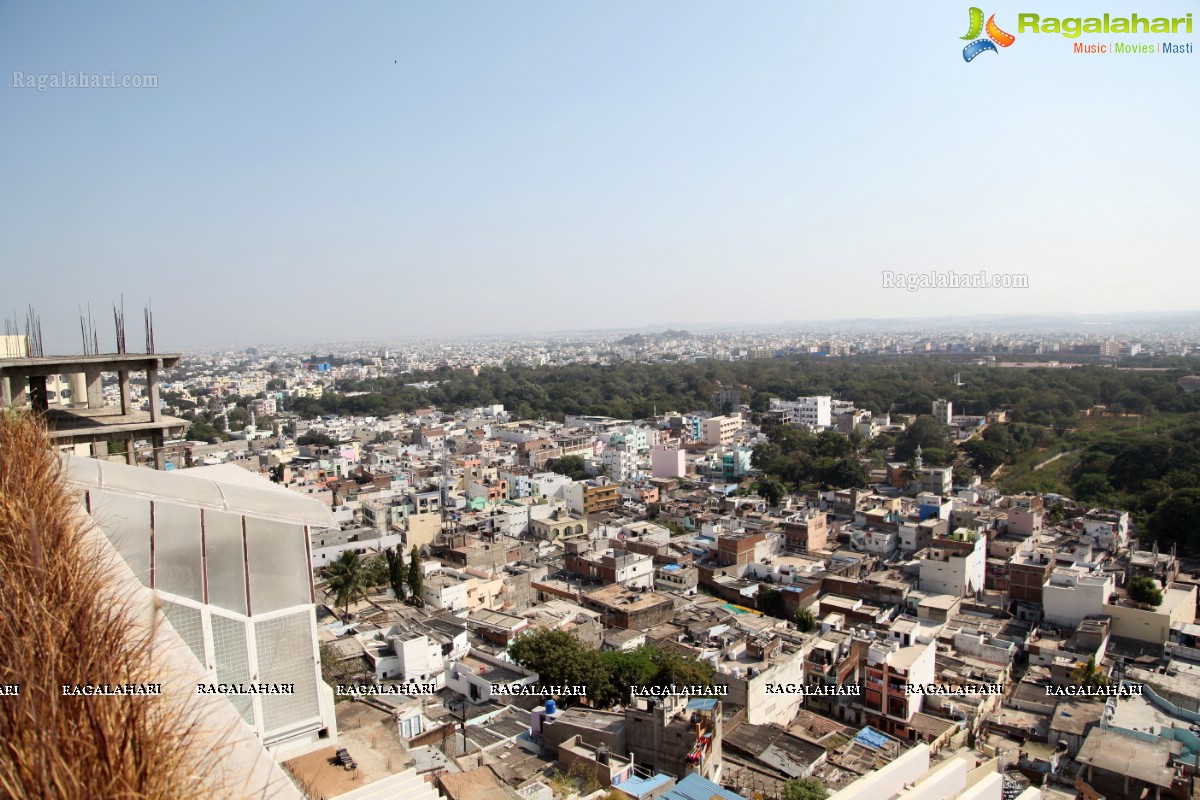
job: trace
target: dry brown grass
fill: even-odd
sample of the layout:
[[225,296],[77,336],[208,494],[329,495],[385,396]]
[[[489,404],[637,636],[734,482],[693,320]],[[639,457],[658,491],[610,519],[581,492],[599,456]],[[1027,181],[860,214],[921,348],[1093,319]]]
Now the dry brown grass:
[[120,798],[124,800],[213,797],[212,766],[219,748],[194,746],[203,736],[187,706],[154,696],[110,697],[63,697],[62,685],[162,683],[156,671],[153,647],[155,629],[144,609],[114,593],[108,566],[62,476],[60,461],[50,449],[44,429],[26,413],[0,410],[0,684],[20,684],[19,696],[0,696],[0,798]]

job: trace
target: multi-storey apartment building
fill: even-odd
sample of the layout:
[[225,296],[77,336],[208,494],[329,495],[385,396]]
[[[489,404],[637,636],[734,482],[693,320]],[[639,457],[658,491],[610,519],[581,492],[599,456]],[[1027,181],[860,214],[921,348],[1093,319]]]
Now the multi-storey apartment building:
[[868,722],[886,733],[902,738],[912,738],[911,724],[914,715],[923,708],[924,694],[919,691],[909,690],[909,686],[922,686],[934,683],[936,646],[933,641],[902,646],[894,640],[870,645],[868,650],[867,663],[864,670],[863,704]]

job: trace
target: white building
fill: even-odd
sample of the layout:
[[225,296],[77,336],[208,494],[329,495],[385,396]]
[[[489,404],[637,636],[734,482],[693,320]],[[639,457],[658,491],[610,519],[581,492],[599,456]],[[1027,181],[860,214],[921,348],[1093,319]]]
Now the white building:
[[944,425],[949,426],[953,417],[952,402],[945,399],[935,399],[932,403],[931,414],[938,422]]
[[[386,631],[371,631],[357,635],[358,640],[363,646],[368,660],[374,668],[377,681],[390,680],[412,683],[434,683],[440,690],[444,685],[443,669],[445,657],[440,643],[434,641],[424,634],[411,632],[401,626],[394,626]],[[465,629],[462,638],[466,642]]]
[[635,452],[626,449],[608,448],[597,459],[597,463],[605,467],[609,477],[616,481],[621,482],[632,479],[638,471],[638,460]]
[[428,606],[434,609],[451,611],[456,613],[469,611],[470,606],[469,597],[470,581],[448,573],[439,571],[424,578],[422,597]]
[[495,697],[506,703],[512,696],[493,692],[496,685],[511,688],[538,684],[539,677],[537,673],[487,654],[471,650],[462,660],[444,662],[445,686],[476,704],[486,703]]
[[532,475],[532,487],[534,496],[547,499],[565,499],[565,488],[573,483],[572,479],[566,476],[551,472],[545,472]]
[[728,686],[727,702],[746,707],[746,723],[758,725],[776,724],[787,725],[793,720],[803,703],[803,695],[776,691],[779,686],[804,684],[804,660],[805,650],[799,649],[789,653],[784,651],[779,638],[765,642],[745,641],[724,652],[713,679],[714,684]]
[[1086,616],[1105,613],[1105,604],[1115,589],[1115,582],[1110,574],[1092,572],[1083,567],[1055,568],[1043,586],[1043,608],[1046,622],[1065,627],[1076,627]]
[[897,531],[858,528],[851,531],[851,547],[857,552],[866,552],[873,553],[885,558],[897,550],[900,544],[900,537]]
[[[871,771],[830,796],[830,800],[941,800],[1001,800],[1004,796],[1004,777],[1001,763],[995,758],[977,766],[976,760],[967,753],[960,753],[931,767],[931,751],[927,744],[919,743],[886,765]],[[1042,794],[1039,788],[1031,786],[1017,795],[1012,800],[1040,800]]]
[[830,396],[811,396],[798,398],[793,401],[787,401],[776,398],[770,399],[770,411],[779,413],[784,424],[804,425],[812,429],[822,429],[832,427],[832,400]]
[[1114,551],[1128,546],[1129,536],[1129,512],[1103,509],[1092,509],[1081,518],[1083,533],[1080,538],[1081,543],[1088,544],[1110,551]]
[[948,537],[935,539],[933,545],[918,554],[920,559],[919,572],[920,580],[919,587],[922,591],[946,594],[956,597],[971,596],[985,588],[987,539],[977,533],[960,529]]

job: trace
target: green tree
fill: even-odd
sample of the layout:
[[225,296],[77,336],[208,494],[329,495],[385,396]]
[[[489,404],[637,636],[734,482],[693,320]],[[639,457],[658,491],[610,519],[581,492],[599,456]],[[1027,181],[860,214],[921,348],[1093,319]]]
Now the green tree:
[[653,648],[644,646],[631,651],[607,651],[598,653],[598,659],[606,678],[603,686],[588,685],[588,700],[600,707],[607,707],[627,702],[630,695],[630,686],[651,685],[659,669],[653,657]]
[[1091,687],[1106,686],[1109,681],[1102,668],[1098,665],[1094,656],[1090,656],[1086,663],[1080,662],[1072,671],[1070,676],[1072,681],[1078,685]]
[[1200,488],[1181,488],[1159,503],[1148,519],[1148,530],[1161,548],[1176,544],[1181,552],[1194,553],[1200,551]]
[[349,605],[365,598],[367,593],[366,576],[356,554],[350,550],[346,550],[326,568],[326,583],[329,594],[333,597],[335,605],[342,605],[344,613],[348,613]]
[[782,792],[782,800],[827,800],[828,792],[822,783],[814,778],[803,777],[790,780],[784,786]]
[[816,455],[834,458],[843,458],[851,454],[855,448],[850,438],[836,431],[826,430],[817,434],[814,448]]
[[771,443],[777,446],[782,454],[787,455],[800,451],[808,451],[812,446],[811,441],[814,437],[806,431],[803,432],[797,428],[790,425],[779,425],[768,431],[768,438]]
[[[348,675],[346,670],[339,660],[337,653],[329,643],[321,642],[319,646],[319,653],[321,668],[322,679],[328,686],[336,686],[347,682]],[[335,704],[350,698],[335,691],[334,696]]]
[[1126,586],[1126,592],[1132,601],[1156,607],[1162,604],[1163,596],[1155,580],[1147,576],[1135,576],[1129,580]]
[[815,629],[817,625],[817,621],[814,614],[809,609],[799,609],[794,617],[794,621],[798,629],[802,632],[810,632]]
[[386,549],[384,553],[387,562],[388,582],[397,600],[404,601],[407,593],[407,586],[408,570],[405,564],[402,553],[398,548],[394,547]]
[[334,447],[339,443],[334,439],[326,434],[318,433],[307,433],[296,439],[297,445],[301,445],[329,447]]
[[763,613],[775,617],[783,618],[784,609],[782,593],[778,590],[766,585],[760,585],[757,595],[757,609]]
[[188,434],[193,440],[211,443],[217,442],[222,440],[222,433],[205,420],[197,420],[190,425]]
[[819,479],[826,485],[833,488],[857,488],[867,486],[870,480],[869,473],[856,456],[839,459],[827,464],[818,471]]
[[927,450],[952,452],[954,448],[947,428],[931,416],[921,416],[897,437],[894,458],[899,461],[906,461],[913,457],[918,446],[922,447],[924,459],[928,460]]
[[387,561],[383,556],[378,555],[371,558],[363,565],[364,581],[365,585],[369,588],[374,588],[388,582],[389,574]]
[[962,450],[967,454],[976,470],[983,473],[990,473],[1000,466],[1005,463],[1007,457],[1004,447],[999,443],[976,439],[962,444]]
[[423,596],[423,572],[421,565],[419,549],[414,545],[411,549],[409,566],[407,578],[409,590],[414,599],[420,600]]
[[686,658],[662,647],[651,647],[651,657],[656,667],[655,675],[651,680],[651,685],[666,686],[712,686],[715,669],[710,663],[691,658]]
[[779,480],[771,476],[765,476],[754,484],[755,491],[771,506],[778,506],[785,493],[785,488]]
[[584,459],[579,456],[573,455],[547,461],[546,468],[551,471],[568,477],[574,480],[580,480],[587,477],[586,465]]
[[520,637],[509,646],[508,652],[513,661],[538,673],[540,683],[551,685],[588,685],[590,697],[592,683],[603,684],[604,680],[595,680],[601,672],[598,668],[598,654],[587,650],[572,632],[561,630],[540,629]]

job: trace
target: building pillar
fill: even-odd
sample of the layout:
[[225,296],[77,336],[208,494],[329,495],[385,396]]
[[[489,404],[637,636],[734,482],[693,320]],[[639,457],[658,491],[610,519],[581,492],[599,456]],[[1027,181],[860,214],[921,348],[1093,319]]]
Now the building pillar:
[[49,406],[47,383],[47,376],[29,376],[29,382],[30,388],[29,393],[31,406],[34,411],[44,413],[48,412]]
[[11,387],[11,379],[7,376],[0,376],[0,407],[12,407],[13,402]]
[[12,405],[16,407],[24,407],[29,401],[29,396],[27,382],[27,376],[18,374],[9,376],[12,399]]
[[68,380],[71,392],[70,405],[73,408],[86,408],[88,405],[88,389],[87,374],[83,372],[72,373],[68,376]]
[[160,417],[160,395],[159,388],[158,371],[156,367],[152,367],[147,370],[147,377],[150,419],[153,422],[157,422]]
[[129,372],[124,370],[118,372],[120,391],[120,406],[122,415],[126,415],[132,413],[132,403],[130,391]]
[[85,372],[86,380],[87,408],[91,409],[98,409],[104,407],[102,375],[99,371],[93,370]]
[[135,447],[136,442],[132,435],[126,440],[126,461],[128,465],[137,466],[137,461]]
[[163,430],[157,430],[152,433],[152,441],[154,468],[158,470],[164,470],[166,465],[165,452],[165,438]]

